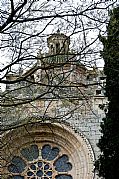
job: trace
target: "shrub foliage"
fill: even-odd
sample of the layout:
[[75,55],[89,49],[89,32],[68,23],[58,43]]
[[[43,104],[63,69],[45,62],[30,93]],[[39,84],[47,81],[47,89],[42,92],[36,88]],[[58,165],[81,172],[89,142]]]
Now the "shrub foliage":
[[108,111],[101,125],[101,131],[102,135],[99,141],[98,146],[101,150],[101,154],[95,164],[99,176],[105,179],[114,179],[119,178],[119,7],[117,7],[112,10],[110,14],[110,19],[107,28],[107,36],[106,38],[102,37],[100,37],[101,42],[102,40],[103,46],[103,50],[101,53],[105,63],[104,70],[106,77],[106,85],[105,89],[106,91],[106,95],[108,98],[109,103],[108,106]]

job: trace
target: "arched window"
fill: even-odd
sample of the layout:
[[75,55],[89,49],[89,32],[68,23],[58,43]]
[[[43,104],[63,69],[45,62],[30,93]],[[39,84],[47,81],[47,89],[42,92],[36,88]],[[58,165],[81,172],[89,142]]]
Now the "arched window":
[[60,53],[60,44],[58,43],[56,43],[56,53]]

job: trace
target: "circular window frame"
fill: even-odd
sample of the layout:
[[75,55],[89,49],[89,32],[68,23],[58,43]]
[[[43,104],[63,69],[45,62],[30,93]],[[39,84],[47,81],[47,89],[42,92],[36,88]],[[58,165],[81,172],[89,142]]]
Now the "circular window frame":
[[[30,145],[33,144],[37,144],[39,148],[40,147],[46,144],[48,144],[54,146],[58,146],[61,150],[61,154],[67,154],[69,157],[69,162],[71,162],[73,166],[72,170],[70,172],[71,176],[72,174],[73,179],[93,179],[94,177],[94,154],[91,146],[89,142],[86,138],[81,132],[77,132],[73,130],[70,126],[65,124],[56,122],[53,123],[47,122],[43,123],[37,123],[27,124],[26,126],[22,126],[16,129],[14,129],[8,132],[5,133],[3,137],[4,142],[7,143],[7,147],[4,147],[3,154],[5,161],[9,161],[12,158],[11,153],[15,155],[20,155],[20,149]],[[1,173],[5,173],[6,169],[5,166]],[[3,163],[5,163],[4,160]]]

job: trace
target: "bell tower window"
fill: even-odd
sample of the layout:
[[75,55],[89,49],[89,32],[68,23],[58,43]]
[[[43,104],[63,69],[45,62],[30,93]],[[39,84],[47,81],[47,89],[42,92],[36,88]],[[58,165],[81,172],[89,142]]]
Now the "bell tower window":
[[59,53],[60,51],[60,44],[58,43],[56,43],[56,53]]

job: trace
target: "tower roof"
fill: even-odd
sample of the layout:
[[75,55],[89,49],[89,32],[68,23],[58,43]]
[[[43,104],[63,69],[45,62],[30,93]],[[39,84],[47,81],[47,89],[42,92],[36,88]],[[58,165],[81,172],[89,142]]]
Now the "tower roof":
[[54,33],[47,38],[47,42],[49,45],[50,41],[55,40],[53,41],[58,40],[63,40],[67,41],[68,44],[70,44],[70,37],[65,35],[66,34],[60,33],[59,29],[57,32],[58,33]]

